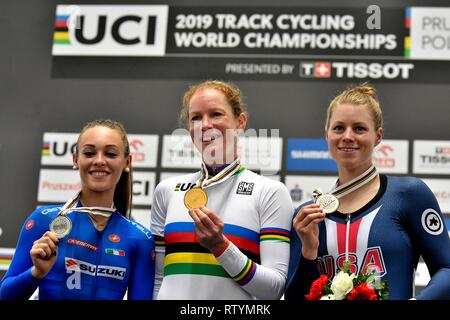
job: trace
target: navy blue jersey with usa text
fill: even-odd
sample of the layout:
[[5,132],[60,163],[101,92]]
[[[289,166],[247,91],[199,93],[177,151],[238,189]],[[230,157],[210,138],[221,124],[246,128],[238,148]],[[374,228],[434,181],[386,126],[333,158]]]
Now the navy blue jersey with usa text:
[[[369,265],[375,268],[389,286],[389,299],[400,300],[414,297],[414,274],[421,255],[425,261],[431,277],[429,284],[415,297],[419,299],[450,299],[450,239],[437,201],[430,189],[420,179],[412,177],[397,177],[380,175],[380,189],[376,196],[362,208],[351,214],[349,222],[348,255],[351,271],[358,273]],[[337,212],[327,215],[319,227],[319,238],[320,242],[317,261],[320,273],[333,277],[346,260],[346,241],[347,215]],[[307,264],[301,254],[301,243],[294,229],[291,235],[291,255],[286,296],[286,300],[301,298],[302,293],[296,288],[303,288],[299,283],[306,280],[303,273],[308,269]],[[295,211],[299,212],[301,206]]]
[[59,241],[57,261],[44,279],[38,280],[31,275],[32,263],[30,255],[30,251],[34,241],[40,238],[49,228],[49,224],[58,214],[63,206],[45,206],[37,209],[29,216],[23,226],[12,262],[0,285],[0,299],[28,299],[39,286],[39,299],[45,300],[80,299],[86,300],[97,299],[119,300],[124,298],[126,291],[128,299],[152,300],[154,281],[154,240],[150,231],[141,225],[125,218],[117,211],[110,216],[107,225],[103,231],[98,231],[86,212],[71,211],[67,216],[72,222],[72,230],[68,235]]

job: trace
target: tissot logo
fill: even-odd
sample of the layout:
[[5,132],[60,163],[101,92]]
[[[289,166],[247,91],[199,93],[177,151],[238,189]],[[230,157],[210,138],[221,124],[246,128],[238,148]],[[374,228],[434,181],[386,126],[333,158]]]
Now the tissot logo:
[[53,44],[53,55],[93,55],[112,56],[116,55],[139,56],[163,56],[165,52],[166,35],[168,11],[168,5],[58,5],[56,11],[55,28]]
[[330,78],[331,74],[331,64],[328,62],[313,62],[311,63],[301,63],[300,66],[300,76],[303,77]]
[[374,62],[369,63],[363,62],[337,62],[321,61],[319,62],[309,61],[307,62],[300,62],[299,69],[299,76],[303,78],[315,78],[358,79],[370,78],[371,79],[409,79],[411,74],[414,69],[414,64],[410,63],[398,63],[390,62],[386,63]]

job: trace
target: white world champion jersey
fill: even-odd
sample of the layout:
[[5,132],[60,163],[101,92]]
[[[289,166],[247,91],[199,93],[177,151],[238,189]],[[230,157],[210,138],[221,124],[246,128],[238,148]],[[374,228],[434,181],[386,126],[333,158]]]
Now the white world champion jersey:
[[282,183],[256,174],[243,167],[223,182],[204,189],[208,197],[207,208],[216,213],[224,223],[224,234],[231,242],[227,249],[217,258],[196,240],[195,225],[183,201],[185,192],[194,186],[200,177],[200,172],[166,179],[157,186],[152,207],[151,230],[155,237],[157,256],[156,261],[157,265],[155,299],[278,299],[283,294],[289,261],[289,249],[291,221],[294,209],[288,191]]

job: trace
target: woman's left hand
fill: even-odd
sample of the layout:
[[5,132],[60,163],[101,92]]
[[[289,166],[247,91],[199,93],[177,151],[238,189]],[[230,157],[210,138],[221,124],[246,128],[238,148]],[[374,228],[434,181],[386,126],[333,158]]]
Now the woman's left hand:
[[224,224],[222,220],[215,213],[204,206],[200,206],[202,207],[188,211],[195,223],[196,233],[199,243],[213,253],[221,250],[228,244],[228,240],[226,238],[223,234]]

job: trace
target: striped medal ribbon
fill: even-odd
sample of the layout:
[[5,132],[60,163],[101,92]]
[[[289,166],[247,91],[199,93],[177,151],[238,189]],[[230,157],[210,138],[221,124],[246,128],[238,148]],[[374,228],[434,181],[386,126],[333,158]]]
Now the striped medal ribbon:
[[63,238],[68,235],[71,231],[72,227],[72,222],[66,215],[70,212],[74,211],[91,213],[95,215],[100,215],[106,217],[110,217],[116,210],[113,203],[112,208],[100,207],[76,207],[80,197],[81,191],[79,191],[73,198],[66,202],[62,209],[58,214],[51,222],[49,227],[51,231],[55,233],[59,239]]
[[201,172],[201,177],[196,183],[196,187],[189,190],[185,193],[184,199],[184,203],[187,208],[191,210],[198,208],[201,206],[206,206],[208,199],[207,195],[204,189],[223,182],[230,178],[233,174],[244,168],[240,163],[240,159],[238,158],[231,163],[221,171],[217,174],[209,179],[207,179],[208,173],[205,163],[202,163]]
[[373,163],[367,170],[360,175],[344,184],[339,187],[339,180],[337,181],[334,189],[325,194],[322,193],[320,189],[315,189],[312,194],[314,202],[318,204],[323,210],[327,214],[335,212],[339,206],[339,198],[343,197],[348,194],[360,188],[372,180],[376,177],[378,173]]

